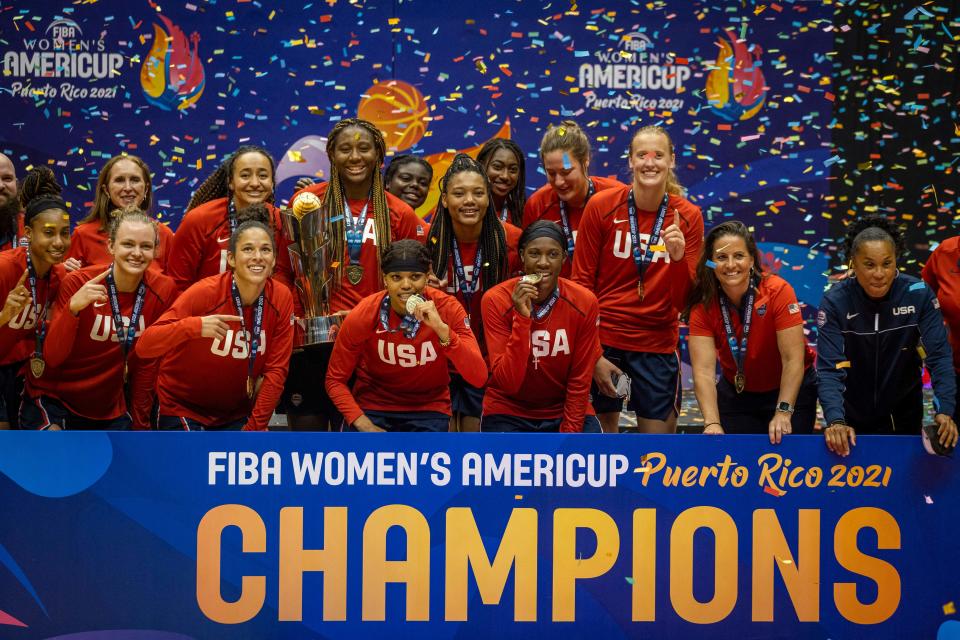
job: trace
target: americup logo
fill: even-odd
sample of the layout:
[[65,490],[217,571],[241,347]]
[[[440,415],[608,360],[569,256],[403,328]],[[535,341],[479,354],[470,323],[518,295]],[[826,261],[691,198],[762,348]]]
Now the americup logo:
[[[657,51],[653,40],[645,33],[637,31],[621,35],[617,49],[607,49],[594,52],[595,61],[581,64],[578,71],[579,86],[585,95],[587,108],[605,109],[614,108],[642,111],[655,109],[680,110],[683,106],[683,99],[674,97],[684,91],[684,84],[691,76],[691,70],[686,59],[677,57],[675,53]],[[604,91],[607,97],[599,94]]]
[[731,121],[747,120],[759,112],[765,102],[767,88],[761,66],[761,48],[757,45],[748,45],[745,41],[737,39],[731,31],[725,30],[726,38],[718,37],[719,52],[706,81],[706,95],[710,109],[724,120]]
[[180,28],[162,14],[160,18],[164,26],[154,23],[154,33],[153,44],[141,68],[140,81],[147,102],[165,111],[184,110],[199,100],[205,87],[205,74],[203,65],[198,53],[200,37],[198,33],[192,33],[189,40]]
[[71,18],[58,17],[45,28],[42,37],[25,37],[18,46],[12,42],[3,55],[1,78],[11,81],[8,86],[0,86],[0,90],[16,97],[33,98],[38,101],[58,99],[68,102],[87,98],[100,99],[117,97],[117,79],[124,67],[124,55],[111,50],[111,44],[107,41],[105,28],[92,38],[84,37],[81,26]]

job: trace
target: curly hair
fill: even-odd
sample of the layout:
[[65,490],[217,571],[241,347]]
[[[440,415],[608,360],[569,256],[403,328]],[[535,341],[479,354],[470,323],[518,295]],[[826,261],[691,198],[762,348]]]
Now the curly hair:
[[846,262],[851,262],[864,242],[881,241],[889,242],[893,248],[895,256],[898,261],[906,251],[905,236],[899,224],[883,215],[877,214],[869,214],[858,218],[849,223],[844,236],[842,248]]
[[[344,203],[346,199],[338,167],[332,160],[338,139],[342,132],[351,127],[357,127],[367,132],[372,137],[377,155],[377,165],[374,169],[372,179],[371,207],[378,250],[378,264],[391,244],[390,214],[386,198],[383,176],[380,171],[386,152],[386,144],[382,134],[375,125],[368,121],[356,118],[346,118],[339,121],[328,134],[326,152],[331,161],[330,178],[324,197],[323,203],[331,214],[330,256],[344,256],[346,241],[346,231],[345,220],[341,214],[345,211]],[[344,268],[343,260],[338,260],[334,272],[334,286],[341,287]]]
[[[271,182],[275,182],[275,162],[270,153],[263,147],[256,145],[243,145],[230,154],[224,161],[197,189],[187,205],[187,212],[209,201],[230,196],[229,183],[232,176],[234,164],[239,157],[248,153],[258,153],[264,156],[269,162],[270,166]],[[274,195],[273,190],[266,201],[271,203],[274,201]]]
[[485,143],[478,154],[477,161],[487,173],[491,161],[496,152],[502,149],[511,152],[516,158],[519,170],[517,183],[511,191],[506,195],[506,205],[510,213],[509,222],[518,227],[522,225],[522,215],[526,200],[525,188],[525,161],[523,151],[513,140],[504,138],[493,138]]
[[110,174],[114,166],[121,161],[128,160],[137,165],[141,171],[145,189],[144,194],[144,200],[135,207],[145,213],[149,211],[152,205],[152,180],[149,168],[139,156],[122,154],[110,158],[100,170],[95,187],[95,197],[92,205],[88,212],[87,216],[82,219],[81,223],[100,222],[100,231],[108,231],[111,225],[110,215],[118,210],[116,206],[110,199],[107,189],[110,178]]

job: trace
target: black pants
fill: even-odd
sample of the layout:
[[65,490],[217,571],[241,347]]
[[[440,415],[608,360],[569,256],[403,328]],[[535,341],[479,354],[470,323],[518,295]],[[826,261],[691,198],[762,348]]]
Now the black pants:
[[[748,392],[736,393],[734,385],[721,376],[717,384],[717,401],[721,424],[725,433],[742,434],[767,434],[770,421],[773,417],[779,397],[779,389],[766,392]],[[809,366],[805,372],[791,418],[792,431],[796,434],[811,434],[816,420],[817,386],[817,375],[815,367]]]

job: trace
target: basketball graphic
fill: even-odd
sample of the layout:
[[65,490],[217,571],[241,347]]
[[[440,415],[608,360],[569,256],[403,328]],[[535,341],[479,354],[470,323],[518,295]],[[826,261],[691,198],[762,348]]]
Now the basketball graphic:
[[395,151],[403,151],[413,146],[424,136],[427,127],[424,119],[428,114],[428,109],[423,96],[416,88],[405,82],[397,80],[391,80],[371,86],[363,95],[357,109],[358,117],[372,122],[382,131],[388,148]]

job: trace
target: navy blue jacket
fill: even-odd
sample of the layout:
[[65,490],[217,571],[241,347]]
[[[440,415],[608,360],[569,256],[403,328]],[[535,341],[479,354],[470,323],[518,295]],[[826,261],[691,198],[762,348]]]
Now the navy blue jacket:
[[859,431],[895,431],[900,427],[912,433],[919,433],[920,423],[897,425],[890,416],[911,416],[910,422],[922,420],[921,356],[918,345],[926,352],[926,365],[931,372],[939,413],[954,415],[956,395],[956,380],[952,365],[952,354],[938,301],[923,281],[901,273],[895,278],[886,300],[875,302],[869,298],[855,278],[851,277],[833,286],[824,296],[817,318],[819,329],[817,366],[819,377],[818,393],[827,423],[842,419]]

